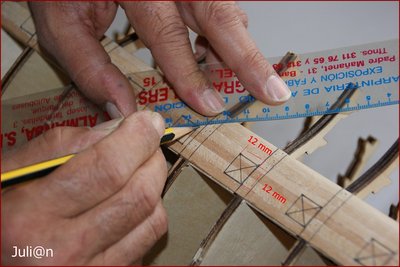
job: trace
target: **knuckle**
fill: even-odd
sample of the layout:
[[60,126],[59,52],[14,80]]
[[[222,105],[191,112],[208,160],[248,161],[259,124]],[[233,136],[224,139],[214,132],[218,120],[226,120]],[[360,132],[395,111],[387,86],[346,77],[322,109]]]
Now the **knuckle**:
[[[118,152],[114,150],[105,152],[103,148],[97,145],[94,145],[91,150],[91,154],[90,156],[92,163],[93,168],[90,168],[91,172],[89,176],[94,178],[93,181],[98,181],[102,183],[96,186],[102,188],[106,191],[114,192],[120,188],[123,187],[126,181],[125,177],[130,170],[122,162],[118,160]],[[102,179],[96,179],[96,177],[102,177]]]
[[265,70],[266,70],[268,64],[266,60],[259,50],[256,48],[251,48],[244,52],[240,58],[240,64],[238,64],[239,68],[239,72],[242,72],[248,70],[250,66],[252,69]]
[[169,12],[171,9],[171,2],[157,2],[149,4],[144,2],[144,3],[140,5],[143,11],[143,15],[147,17],[142,20],[144,24],[142,28],[150,30],[150,32],[143,32],[143,35],[147,37],[145,41],[147,41],[146,44],[150,49],[154,46],[161,44],[177,45],[181,42],[182,38],[188,38],[188,30],[181,18],[178,12]]
[[127,146],[123,151],[131,151],[145,154],[148,159],[157,149],[160,141],[159,136],[151,122],[151,117],[150,112],[139,112],[127,117],[120,127],[125,133],[135,133],[135,138],[128,142],[117,142],[110,148],[108,142],[106,146],[100,142],[93,145],[91,151],[91,162],[93,162],[93,168],[90,168],[92,172],[91,177],[101,176],[104,179],[94,179],[97,180],[101,180],[101,187],[112,192],[124,186],[131,176],[134,171],[131,166],[138,166],[132,163],[133,156],[125,157],[121,157],[120,146],[123,145]]
[[[130,202],[122,199],[118,199],[113,202],[109,207],[100,214],[98,219],[100,230],[100,232],[107,233],[107,235],[114,235],[118,236],[120,235],[119,231],[123,231],[131,226],[134,215],[134,205]],[[115,227],[117,221],[119,226],[120,227]]]
[[157,158],[157,167],[158,165],[160,169],[159,171],[159,175],[162,177],[166,178],[168,173],[168,170],[167,163],[163,154],[161,150],[158,150],[156,154],[155,155]]
[[92,130],[88,128],[71,127],[65,126],[67,127],[56,127],[44,133],[39,141],[39,145],[42,145],[52,152],[53,156],[58,156],[61,154],[69,153],[73,153],[82,149],[88,146],[92,141]]
[[155,234],[155,236],[157,240],[167,232],[168,228],[168,219],[167,214],[164,207],[163,208],[162,204],[158,204],[160,205],[160,209],[159,207],[154,214],[154,218],[152,221],[152,227]]
[[[73,127],[73,132],[67,136],[63,137],[64,151],[67,149],[71,149],[73,153],[81,151],[86,148],[93,144],[97,141],[103,136],[101,132],[100,136],[96,131],[91,128],[77,128]],[[65,147],[66,144],[69,147]]]
[[118,221],[120,225],[125,226],[125,227],[130,225],[131,223],[132,211],[134,210],[133,205],[133,204],[128,201],[123,200],[125,201],[120,201],[115,203],[115,206],[110,215],[112,216],[106,216],[108,220],[110,228],[111,226],[112,228],[114,224],[115,226],[115,221]]
[[161,197],[161,193],[164,183],[161,181],[164,181],[167,175],[167,169],[166,162],[161,152],[156,152],[153,156],[148,162],[149,164],[143,165],[135,174],[135,178],[137,182],[132,183],[129,189],[129,195],[135,196],[135,201],[137,206],[140,207],[145,216],[149,216],[155,209],[160,201]]
[[[195,99],[201,97],[203,92],[207,88],[211,88],[210,82],[205,75],[193,61],[193,64],[189,63],[184,66],[180,75],[174,76],[169,78],[172,84],[174,84],[176,92],[187,101],[191,99]],[[190,90],[187,88],[191,88]]]
[[238,15],[236,6],[234,2],[216,1],[212,1],[214,2],[210,2],[206,5],[205,14],[206,19],[205,20],[207,28],[201,29],[205,32],[207,32],[207,29],[215,29],[217,25],[219,27],[217,28],[225,30],[227,28],[234,27],[240,24],[241,20]]
[[248,17],[247,15],[243,10],[239,9],[239,15],[242,22],[246,29],[248,27],[248,23],[249,23]]
[[[74,23],[80,19],[78,11],[82,12],[81,10],[86,8],[87,4],[81,3],[74,3],[55,2],[51,3],[36,3],[35,5],[31,5],[32,9],[33,18],[35,22],[37,31],[38,41],[43,47],[51,52],[55,52],[56,48],[61,45],[65,41],[64,39],[65,28]],[[60,31],[61,26],[64,30]]]
[[[115,87],[114,85],[115,81],[114,77],[111,71],[108,67],[110,66],[111,61],[109,57],[103,59],[101,63],[97,62],[96,64],[84,64],[81,68],[76,70],[72,72],[71,77],[77,84],[81,88],[85,88],[94,90],[98,88],[90,88],[91,85],[96,84],[101,84],[103,88],[107,89]],[[108,93],[112,93],[114,91],[109,89]],[[97,82],[92,82],[95,80]]]
[[153,238],[152,237],[154,243],[158,240],[167,232],[168,228],[168,222],[167,215],[165,210],[160,201],[159,205],[155,211],[146,221],[146,223],[148,226],[149,236],[150,234]]
[[143,217],[147,217],[151,215],[155,209],[157,205],[157,204],[160,200],[160,196],[156,193],[154,189],[154,185],[149,185],[148,183],[142,182],[140,184],[134,183],[134,184],[131,188],[131,194],[137,195],[136,196],[136,206],[141,208],[140,209]]
[[55,148],[57,148],[64,143],[62,142],[63,138],[63,135],[64,127],[55,127],[49,131],[45,132],[42,136],[41,142],[42,140],[44,147],[48,147],[52,149]]
[[204,76],[203,72],[194,64],[192,64],[188,66],[187,65],[184,72],[180,76],[183,80],[188,81],[189,81],[190,86],[194,88],[196,90],[189,90],[192,92],[196,94],[196,97],[199,90],[203,90],[203,89],[207,84],[207,80]]
[[186,26],[182,22],[180,17],[176,15],[171,15],[163,18],[159,19],[159,27],[155,28],[155,32],[151,39],[149,46],[150,49],[156,46],[164,46],[168,45],[171,52],[175,51],[178,52],[189,42],[188,35],[188,30]]
[[132,132],[135,132],[136,137],[135,140],[142,148],[149,150],[150,153],[154,153],[157,148],[159,144],[160,138],[156,130],[151,121],[153,115],[149,112],[137,112],[132,116],[127,118],[129,125],[132,129]]

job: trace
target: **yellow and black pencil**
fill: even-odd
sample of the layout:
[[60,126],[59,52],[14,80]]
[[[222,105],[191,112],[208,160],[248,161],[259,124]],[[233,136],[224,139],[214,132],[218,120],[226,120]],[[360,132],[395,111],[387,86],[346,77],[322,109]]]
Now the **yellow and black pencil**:
[[[3,188],[30,180],[45,176],[61,165],[65,163],[69,160],[75,156],[75,154],[72,154],[50,160],[31,165],[10,171],[1,174],[1,187]],[[167,128],[160,142],[162,144],[168,143],[173,141],[189,133],[194,130],[194,128],[188,127],[179,127],[175,128]]]

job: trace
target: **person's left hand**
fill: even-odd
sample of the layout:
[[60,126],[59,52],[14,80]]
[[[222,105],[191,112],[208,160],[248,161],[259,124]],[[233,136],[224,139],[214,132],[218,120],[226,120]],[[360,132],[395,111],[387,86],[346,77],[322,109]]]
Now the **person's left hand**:
[[[291,94],[290,90],[261,53],[247,31],[247,17],[235,2],[216,1],[170,2],[123,1],[117,2],[62,2],[53,1],[49,2],[30,2],[40,44],[51,53],[67,71],[78,86],[91,100],[110,109],[111,115],[115,114],[115,107],[125,116],[136,110],[134,97],[128,81],[111,61],[99,41],[114,19],[118,4],[123,8],[130,22],[140,38],[149,49],[166,77],[172,84],[179,97],[200,114],[209,116],[216,115],[224,110],[224,104],[222,98],[198,67],[190,44],[187,25],[210,45],[210,51],[215,51],[214,55],[221,58],[235,73],[245,88],[256,98],[269,105],[278,105],[288,100]],[[198,53],[204,53],[204,46],[197,43]]]

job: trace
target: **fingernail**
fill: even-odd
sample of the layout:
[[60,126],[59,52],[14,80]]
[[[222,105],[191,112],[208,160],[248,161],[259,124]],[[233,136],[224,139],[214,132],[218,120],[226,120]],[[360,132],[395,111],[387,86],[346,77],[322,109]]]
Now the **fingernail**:
[[284,81],[281,78],[274,75],[271,75],[268,79],[266,85],[266,92],[272,101],[277,102],[284,102],[288,100],[291,96],[291,92]]
[[124,119],[125,118],[117,118],[99,124],[93,127],[92,129],[97,130],[103,131],[107,131],[111,132],[118,128],[121,123]]
[[202,97],[207,106],[215,113],[220,113],[224,111],[224,102],[222,98],[218,92],[216,90],[212,89],[206,89],[203,93]]
[[116,106],[116,105],[110,102],[108,102],[105,104],[105,108],[110,117],[113,119],[124,117],[123,115]]
[[163,117],[158,113],[156,112],[151,112],[151,121],[153,125],[159,134],[160,138],[164,135],[165,131],[165,125]]

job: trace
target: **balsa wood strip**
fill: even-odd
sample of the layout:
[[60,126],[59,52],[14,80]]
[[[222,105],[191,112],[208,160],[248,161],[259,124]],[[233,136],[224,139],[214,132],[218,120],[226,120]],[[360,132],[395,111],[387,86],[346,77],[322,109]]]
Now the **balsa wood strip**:
[[[210,178],[214,179],[229,190],[237,193],[246,199],[249,204],[293,234],[302,238],[322,253],[340,264],[363,264],[368,265],[374,262],[379,265],[397,265],[398,241],[398,229],[396,223],[348,192],[270,144],[238,124],[226,125],[219,126],[218,130],[201,130],[205,135],[198,134],[191,140],[187,140],[186,146],[179,144],[174,144],[172,148],[192,162],[195,167],[206,172]],[[253,146],[249,146],[247,140],[250,135],[257,138],[273,151],[272,155],[268,155]],[[372,253],[372,247],[386,257],[375,258],[364,254]],[[270,193],[264,192],[265,183],[272,187]]]
[[[343,189],[277,148],[265,140],[238,124],[225,124],[200,127],[183,141],[174,143],[170,148],[184,157],[195,167],[227,189],[242,196],[248,203],[289,232],[302,238],[316,249],[336,262],[345,265],[398,265],[398,224],[386,216]],[[22,7],[15,3],[7,2],[2,4],[2,19],[3,27],[21,41],[36,48],[36,39],[31,21],[24,11],[19,11]],[[117,65],[123,73],[127,74],[137,71],[150,70],[148,66],[108,40],[104,40],[113,63]],[[257,139],[254,145],[247,141],[252,137]],[[180,119],[179,112],[175,118]],[[252,229],[243,229],[244,232]]]

